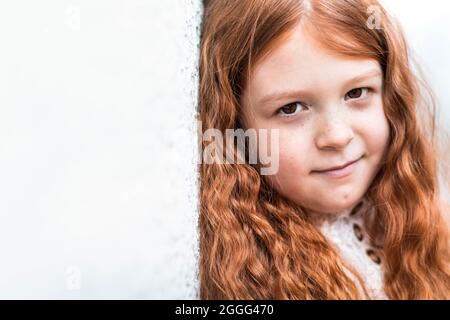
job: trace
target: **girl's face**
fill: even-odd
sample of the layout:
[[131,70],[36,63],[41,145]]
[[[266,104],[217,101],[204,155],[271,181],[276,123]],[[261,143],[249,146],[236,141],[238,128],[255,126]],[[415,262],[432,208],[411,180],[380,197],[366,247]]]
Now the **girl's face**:
[[[389,126],[383,110],[382,93],[383,80],[381,67],[376,60],[350,57],[332,53],[321,45],[299,25],[286,40],[256,65],[252,71],[251,81],[242,93],[242,123],[245,128],[266,129],[279,129],[279,169],[277,173],[268,177],[280,193],[304,207],[309,212],[332,213],[352,207],[363,197],[379,169],[389,142]],[[335,172],[338,176],[317,172],[341,165],[359,159],[347,172]]]

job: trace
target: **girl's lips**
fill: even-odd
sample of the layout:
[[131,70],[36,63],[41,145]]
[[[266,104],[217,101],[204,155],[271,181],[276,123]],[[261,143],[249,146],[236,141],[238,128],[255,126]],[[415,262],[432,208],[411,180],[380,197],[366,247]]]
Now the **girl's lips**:
[[340,169],[325,171],[313,171],[313,173],[318,174],[324,175],[329,177],[338,178],[345,177],[349,175],[354,172],[354,170],[359,163],[361,158],[359,158],[359,159],[351,163],[345,167]]

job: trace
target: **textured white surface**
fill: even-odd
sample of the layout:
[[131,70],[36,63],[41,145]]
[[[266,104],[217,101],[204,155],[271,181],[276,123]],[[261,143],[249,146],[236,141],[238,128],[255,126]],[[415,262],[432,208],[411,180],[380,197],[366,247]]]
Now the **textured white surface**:
[[195,156],[197,139],[195,124],[196,59],[201,8],[200,1],[75,0],[71,1],[54,0],[2,1],[0,5],[0,71],[0,298],[137,298],[195,298],[197,237],[196,225],[197,199]]

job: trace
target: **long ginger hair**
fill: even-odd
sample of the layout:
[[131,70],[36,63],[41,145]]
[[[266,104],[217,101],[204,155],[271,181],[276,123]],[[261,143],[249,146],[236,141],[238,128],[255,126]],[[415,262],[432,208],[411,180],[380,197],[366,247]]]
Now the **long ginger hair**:
[[[408,47],[398,23],[374,0],[234,0],[230,1],[206,0],[201,33],[199,69],[199,106],[198,115],[204,129],[215,128],[223,131],[240,127],[240,95],[250,76],[252,67],[284,38],[300,20],[326,46],[335,52],[347,55],[377,59],[383,70],[383,106],[390,128],[389,148],[381,167],[366,194],[372,205],[375,218],[365,222],[370,238],[382,240],[384,260],[384,290],[389,299],[450,299],[450,258],[449,229],[444,218],[445,208],[438,182],[440,158],[434,100],[418,74],[412,71]],[[345,263],[331,244],[308,220],[304,209],[275,191],[265,177],[259,174],[254,165],[246,164],[200,164],[200,214],[199,218],[200,246],[199,274],[201,299],[354,299],[371,298],[359,275],[356,282],[344,271]],[[372,21],[370,8],[375,8],[377,21]],[[448,178],[448,164],[442,167],[444,176]],[[209,143],[202,141],[203,149]],[[363,291],[358,288],[358,282],[362,285]],[[370,22],[379,26],[369,27]]]

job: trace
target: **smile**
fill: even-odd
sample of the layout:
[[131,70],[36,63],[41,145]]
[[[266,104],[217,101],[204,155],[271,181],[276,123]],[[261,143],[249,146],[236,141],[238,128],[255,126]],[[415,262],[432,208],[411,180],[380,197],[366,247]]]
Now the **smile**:
[[314,174],[318,174],[323,175],[334,178],[341,178],[346,177],[352,174],[359,163],[361,158],[359,158],[359,159],[355,161],[350,163],[344,167],[339,169],[324,171],[313,171]]

